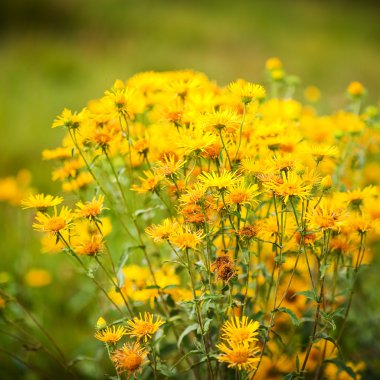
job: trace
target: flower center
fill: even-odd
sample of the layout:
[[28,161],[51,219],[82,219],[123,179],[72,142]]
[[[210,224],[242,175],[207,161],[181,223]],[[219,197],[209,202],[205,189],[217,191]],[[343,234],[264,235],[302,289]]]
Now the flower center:
[[129,355],[126,356],[124,360],[123,367],[128,371],[134,371],[139,368],[142,362],[142,357],[137,354],[133,352],[130,352]]
[[63,218],[59,217],[54,217],[50,219],[47,224],[47,230],[54,232],[57,232],[61,230],[66,227],[66,222]]

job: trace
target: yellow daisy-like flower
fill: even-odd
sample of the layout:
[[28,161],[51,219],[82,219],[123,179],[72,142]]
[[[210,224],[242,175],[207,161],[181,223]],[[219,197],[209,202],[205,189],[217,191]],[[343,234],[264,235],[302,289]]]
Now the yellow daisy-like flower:
[[306,148],[305,153],[310,154],[311,154],[315,161],[319,162],[326,158],[335,158],[339,156],[339,150],[336,146],[332,146],[321,144],[317,145],[313,145]]
[[237,130],[238,130],[241,124],[241,116],[237,112],[237,111],[233,109],[229,108],[225,109],[214,111],[205,115],[204,116],[201,123],[206,130],[212,131],[216,131],[225,130],[230,133],[232,133]]
[[235,368],[239,370],[244,370],[249,372],[255,369],[259,360],[258,354],[260,350],[259,348],[247,342],[239,343],[231,341],[228,345],[221,343],[215,346],[224,353],[218,356],[219,363],[220,362],[228,363],[228,368]]
[[347,223],[346,219],[348,215],[344,209],[344,208],[339,205],[335,205],[331,199],[323,199],[318,206],[311,211],[305,216],[308,221],[308,225],[313,229],[330,230],[339,230],[339,228]]
[[202,128],[196,128],[191,131],[186,131],[186,133],[181,133],[176,139],[175,144],[180,154],[184,156],[188,156],[192,154],[199,155],[211,146],[217,143],[218,139],[215,135],[209,132],[205,132]]
[[198,180],[202,183],[202,185],[208,188],[216,188],[220,191],[225,191],[229,187],[233,186],[239,178],[236,172],[224,171],[220,174],[216,172],[204,173],[198,176]]
[[342,194],[342,199],[344,199],[350,206],[357,207],[362,206],[364,201],[368,199],[376,197],[378,194],[378,190],[373,186],[368,186],[362,189],[357,189],[350,191],[345,192],[347,193]]
[[268,189],[273,191],[275,195],[281,197],[286,205],[290,197],[298,197],[302,199],[306,198],[310,193],[312,189],[312,185],[306,183],[294,172],[286,172],[288,173],[281,172],[282,179],[278,180],[273,180],[263,184]]
[[347,88],[347,92],[352,96],[360,96],[364,94],[365,93],[365,89],[361,82],[356,81],[352,81]]
[[127,379],[132,375],[136,375],[137,372],[142,370],[142,368],[146,363],[146,357],[148,353],[146,349],[137,342],[123,344],[122,349],[118,349],[113,352],[111,357],[119,374],[125,372],[127,373]]
[[63,206],[58,214],[56,207],[54,209],[54,215],[52,216],[45,214],[39,211],[36,216],[36,221],[38,221],[31,226],[38,231],[51,233],[56,234],[60,233],[63,231],[67,230],[71,227],[72,223],[73,215],[71,211],[67,206]]
[[87,203],[80,202],[76,203],[77,209],[75,212],[76,216],[79,217],[88,218],[86,219],[94,220],[100,216],[101,212],[105,209],[107,209],[103,207],[104,200],[104,196],[99,194],[98,198],[94,197],[93,198],[90,202],[85,202]]
[[247,205],[257,203],[255,199],[260,193],[256,184],[253,184],[246,186],[243,181],[239,181],[239,182],[230,188],[226,200],[226,204],[241,205]]
[[154,225],[154,224],[146,228],[145,231],[153,240],[153,241],[157,243],[162,242],[169,239],[170,234],[178,227],[178,223],[168,218],[162,221],[162,223],[158,225]]
[[73,243],[76,253],[80,255],[84,255],[93,256],[102,253],[102,252],[104,248],[104,244],[102,236],[99,234],[95,234],[97,235],[93,235],[90,237],[81,237],[81,236],[74,239],[74,243]]
[[258,335],[259,322],[250,320],[245,316],[241,317],[241,319],[237,316],[236,316],[230,320],[225,322],[222,327],[222,339],[223,339],[229,342],[241,343],[246,342],[250,343],[259,340],[255,337]]
[[52,125],[52,128],[60,127],[64,126],[70,129],[77,129],[83,121],[85,119],[86,111],[85,109],[83,110],[79,113],[70,111],[69,109],[65,108],[61,114],[54,121]]
[[94,335],[95,338],[103,342],[110,344],[116,344],[123,336],[127,334],[127,328],[123,326],[119,326],[117,327],[113,325],[114,326],[104,328],[96,332]]
[[49,207],[57,206],[63,202],[63,198],[59,196],[55,197],[51,195],[44,195],[42,192],[41,194],[31,195],[28,198],[21,201],[22,206],[23,209],[34,208],[41,212],[45,212]]
[[50,284],[52,280],[52,278],[51,274],[47,271],[43,269],[39,269],[35,268],[30,270],[25,274],[24,278],[27,285],[31,287],[43,287]]
[[141,194],[144,194],[148,192],[154,192],[159,190],[159,187],[163,177],[157,174],[153,173],[149,171],[144,171],[144,176],[145,174],[146,178],[140,177],[138,178],[142,181],[140,186],[136,185],[137,184],[132,185],[131,190],[137,192]]
[[169,237],[169,241],[174,245],[180,249],[194,249],[200,244],[204,237],[203,231],[200,230],[193,232],[187,227],[181,226],[175,230]]
[[267,70],[275,70],[282,69],[283,65],[280,59],[276,57],[272,57],[268,59],[267,60],[265,66]]
[[246,81],[242,79],[239,79],[229,84],[228,88],[230,92],[231,92],[235,95],[240,97],[242,102],[248,105],[252,100],[257,99],[261,99],[265,98],[266,93],[264,87],[260,85],[251,83]]
[[179,171],[180,168],[184,165],[186,161],[177,160],[175,156],[173,155],[164,155],[164,156],[163,160],[158,161],[154,170],[155,173],[160,177],[166,176],[164,177],[172,176]]
[[159,327],[165,323],[158,315],[155,322],[154,317],[152,313],[145,312],[143,317],[141,313],[139,313],[139,317],[136,317],[131,320],[127,321],[127,330],[126,334],[136,338],[138,341],[143,340],[146,342],[158,331]]

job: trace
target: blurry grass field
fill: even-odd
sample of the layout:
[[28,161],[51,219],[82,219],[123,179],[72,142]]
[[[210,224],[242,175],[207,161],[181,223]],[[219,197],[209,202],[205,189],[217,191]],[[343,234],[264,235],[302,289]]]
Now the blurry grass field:
[[[298,75],[302,81],[296,96],[302,98],[302,88],[314,84],[322,90],[321,110],[345,105],[344,90],[351,80],[361,81],[368,90],[368,102],[378,104],[379,98],[380,78],[378,68],[380,60],[380,33],[379,12],[376,2],[331,1],[327,3],[315,1],[176,1],[172,0],[152,1],[91,0],[73,1],[16,0],[0,4],[0,124],[1,128],[0,151],[0,177],[14,174],[21,168],[28,168],[33,174],[33,184],[44,192],[59,190],[50,180],[50,164],[41,161],[41,149],[56,147],[62,135],[49,129],[53,120],[65,107],[76,110],[82,108],[91,97],[97,97],[117,79],[125,79],[137,72],[148,70],[168,70],[188,68],[204,72],[222,86],[239,77],[258,83],[264,83],[264,62],[268,57],[277,56],[281,58],[288,73]],[[9,271],[20,284],[25,270],[36,265],[52,270],[53,283],[45,289],[31,288],[23,297],[29,308],[37,311],[38,316],[71,356],[90,348],[91,344],[87,342],[92,333],[89,327],[94,321],[95,302],[90,284],[75,280],[72,266],[62,257],[41,256],[38,244],[30,227],[30,222],[22,211],[4,205],[1,210],[2,223],[1,242],[1,271]],[[354,340],[352,344],[360,342],[372,357],[379,356],[379,346],[371,346],[373,331]],[[373,296],[367,300],[374,311],[379,310],[379,300]],[[377,276],[373,269],[368,276],[371,281],[364,286],[376,286]],[[375,313],[366,320],[374,326],[379,321]],[[359,327],[354,325],[353,332],[359,336]],[[362,289],[363,294],[369,295],[368,289]]]
[[[226,1],[147,1],[97,1],[95,7],[93,1],[49,1],[37,0],[30,2],[18,0],[3,6],[0,49],[1,77],[0,99],[1,103],[0,124],[2,129],[1,150],[1,175],[10,174],[28,162],[32,169],[41,167],[40,152],[43,148],[55,146],[59,138],[50,131],[51,122],[64,106],[79,110],[91,96],[99,95],[117,78],[124,79],[137,72],[148,70],[166,70],[186,68],[202,71],[222,85],[240,77],[257,82],[263,82],[263,64],[269,56],[280,56],[289,72],[302,78],[302,86],[313,84],[322,90],[324,107],[344,104],[344,89],[351,80],[359,80],[368,88],[370,101],[377,102],[376,91],[380,84],[377,64],[380,59],[379,39],[380,33],[376,3],[330,2],[328,6],[316,1],[237,1],[233,3]],[[47,186],[46,176],[40,171],[33,170],[38,182]]]

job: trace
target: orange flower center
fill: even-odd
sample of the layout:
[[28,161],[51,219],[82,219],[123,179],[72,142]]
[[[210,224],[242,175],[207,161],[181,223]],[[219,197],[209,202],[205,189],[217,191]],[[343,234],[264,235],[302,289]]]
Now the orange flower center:
[[138,369],[142,363],[142,357],[137,354],[138,353],[131,352],[124,358],[123,367],[124,369],[128,371],[134,371]]
[[249,357],[249,352],[248,354],[247,350],[240,349],[232,351],[229,355],[228,355],[232,363],[240,364],[242,363],[246,363]]
[[61,230],[66,227],[66,222],[63,218],[59,217],[52,217],[48,222],[46,227],[47,230],[53,232],[57,232]]

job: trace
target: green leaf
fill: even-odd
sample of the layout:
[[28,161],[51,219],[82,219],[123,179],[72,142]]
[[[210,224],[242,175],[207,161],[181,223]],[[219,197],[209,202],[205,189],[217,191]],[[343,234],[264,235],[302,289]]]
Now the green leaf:
[[162,208],[161,205],[157,205],[157,206],[145,209],[140,209],[135,211],[133,214],[134,217],[137,217],[146,213],[148,213],[155,210],[159,208],[161,209]]
[[284,307],[280,307],[282,308],[275,309],[274,311],[277,311],[285,313],[289,315],[293,324],[296,326],[299,326],[301,322],[292,310],[289,309]]
[[203,327],[204,333],[205,334],[207,333],[210,327],[210,325],[212,321],[212,319],[208,318],[207,318],[204,323]]
[[320,313],[321,316],[323,321],[328,324],[329,324],[332,329],[335,330],[336,330],[336,325],[334,319],[334,314],[327,313],[321,310]]
[[181,343],[184,337],[190,333],[191,332],[198,329],[199,326],[198,323],[194,323],[186,328],[182,333],[179,338],[177,343],[177,347],[180,348]]
[[302,295],[306,297],[308,299],[312,300],[317,303],[318,303],[318,297],[316,293],[314,291],[310,290],[305,290],[307,291],[300,291],[295,293],[294,295]]

